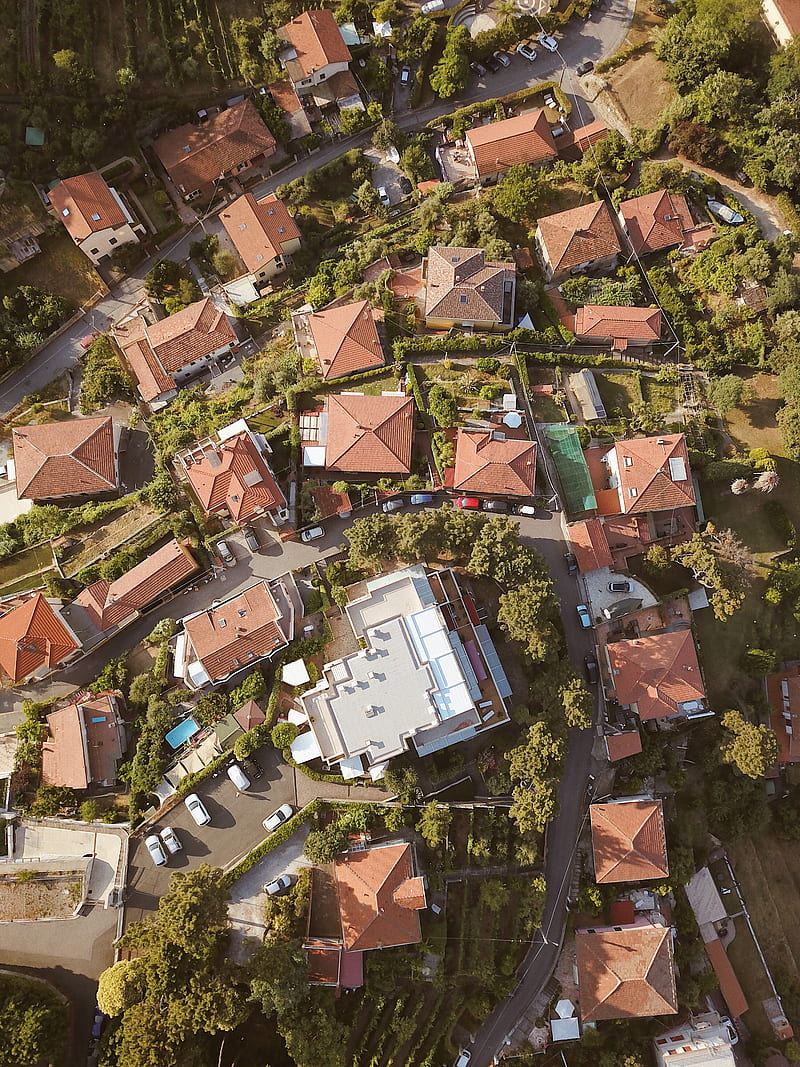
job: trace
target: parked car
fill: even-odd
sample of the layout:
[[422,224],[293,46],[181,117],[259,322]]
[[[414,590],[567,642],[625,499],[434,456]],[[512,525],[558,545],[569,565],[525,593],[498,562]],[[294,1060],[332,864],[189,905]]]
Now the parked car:
[[558,48],[558,43],[556,39],[544,33],[540,33],[537,39],[539,44],[551,52],[557,52]]
[[235,557],[226,541],[222,540],[216,543],[216,552],[227,566],[234,566],[236,561]]
[[288,874],[282,874],[277,878],[263,886],[264,892],[270,896],[281,894],[290,888],[294,880],[292,876]]
[[381,186],[377,188],[377,192],[380,202],[385,206],[391,206],[391,201],[389,197],[385,187]]
[[252,784],[238,763],[234,762],[226,768],[227,776],[237,789],[244,791],[249,789]]
[[578,571],[577,559],[573,553],[569,552],[563,554],[569,575],[572,576],[576,575]]
[[243,530],[245,541],[247,546],[251,552],[257,552],[261,546],[257,535],[254,529],[247,525]]
[[470,497],[458,497],[454,502],[456,507],[464,509],[478,509],[480,506],[480,502],[478,498]]
[[211,823],[211,818],[203,803],[197,794],[192,793],[187,796],[185,800],[185,804],[191,816],[197,825],[202,826]]
[[469,64],[470,69],[477,77],[481,77],[487,73],[486,67],[484,67],[480,62],[474,61]]
[[508,504],[504,501],[487,500],[482,502],[482,510],[487,511],[501,513],[507,513],[509,509]]
[[383,503],[382,510],[385,513],[390,513],[402,509],[405,505],[405,501],[401,498],[396,498]]
[[626,593],[632,591],[632,585],[630,581],[623,579],[619,579],[608,583],[608,591],[615,593]]
[[558,102],[555,97],[550,91],[544,93],[543,97],[543,101],[546,107],[550,108],[553,110],[559,110]]
[[576,69],[578,75],[581,76],[586,75],[594,69],[594,63],[591,61],[585,61],[579,65]]
[[517,44],[516,52],[524,58],[531,62],[535,61],[537,58],[537,52],[533,46],[532,42],[528,41]]
[[531,505],[521,505],[516,508],[516,514],[529,517],[537,517],[537,510],[535,506]]
[[399,187],[401,191],[405,195],[409,195],[412,191],[413,187],[412,182],[406,177],[404,176],[399,179]]
[[586,605],[579,604],[576,609],[580,623],[583,628],[591,628],[592,622],[589,611]]
[[308,543],[323,536],[324,536],[325,530],[320,526],[305,530],[301,532],[301,540],[306,543]]
[[707,198],[707,206],[712,215],[713,215],[721,221],[731,225],[739,225],[744,222],[744,218],[741,214],[722,202],[712,198]]
[[161,830],[160,835],[162,841],[167,851],[170,855],[174,855],[181,851],[182,847],[181,843],[172,827],[167,826]]
[[282,805],[262,822],[264,829],[271,833],[275,831],[282,824],[292,817],[294,811],[291,805],[287,803]]
[[428,14],[435,11],[443,10],[445,6],[444,0],[426,0],[428,1],[421,6],[420,10],[422,14]]
[[163,866],[167,864],[167,856],[162,845],[160,838],[155,834],[151,834],[145,840],[145,844],[151,858],[155,865],[159,866]]
[[500,64],[492,55],[484,58],[482,62],[484,67],[491,73],[497,73],[500,69]]
[[462,1050],[459,1055],[455,1063],[455,1067],[467,1067],[471,1060],[471,1052],[468,1050]]
[[588,682],[592,685],[596,685],[599,677],[598,665],[594,653],[590,653],[585,656],[584,660],[585,670]]
[[263,775],[263,770],[257,761],[252,756],[244,758],[241,762],[245,772],[249,776],[251,780],[259,780]]
[[505,53],[498,50],[493,53],[493,57],[504,67],[510,66],[511,61],[509,56]]
[[727,1029],[729,1042],[731,1046],[736,1045],[739,1041],[739,1035],[734,1025],[729,1017],[720,1017],[720,1024]]
[[411,78],[411,69],[406,66],[401,69],[400,76],[400,81],[401,85],[406,86],[410,84]]
[[419,505],[432,503],[434,499],[433,494],[423,493],[420,493],[411,495],[410,502],[413,505]]
[[80,339],[80,346],[85,352],[90,347],[96,338],[100,336],[100,333],[94,332]]

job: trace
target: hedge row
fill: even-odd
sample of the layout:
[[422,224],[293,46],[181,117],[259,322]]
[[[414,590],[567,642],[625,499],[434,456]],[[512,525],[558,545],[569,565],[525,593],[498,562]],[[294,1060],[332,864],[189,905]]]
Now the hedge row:
[[613,70],[627,62],[630,59],[649,50],[652,46],[650,40],[646,40],[623,49],[595,65],[595,73],[601,73]]
[[[425,415],[429,415],[427,400],[420,386],[414,366],[410,363],[406,363],[406,375],[411,384],[413,396],[419,412]],[[398,349],[395,348],[395,354]]]
[[213,773],[222,769],[224,765],[228,760],[230,755],[229,753],[225,753],[216,757],[200,771],[188,774],[181,780],[176,789],[174,795],[181,796],[189,792],[202,781]]
[[800,214],[790,196],[785,192],[780,192],[776,197],[777,204],[783,216],[786,227],[792,231],[794,235],[800,235]]
[[298,770],[310,779],[314,781],[340,785],[345,785],[349,784],[341,775],[321,773],[312,770],[303,764],[298,764],[292,756],[290,747],[282,749],[282,757],[286,763]]
[[[432,352],[456,352],[460,351],[481,352],[496,351],[507,346],[509,340],[530,344],[540,343],[538,332],[517,328],[504,335],[492,335],[476,337],[459,336],[447,338],[440,337],[399,339],[395,343],[395,358],[406,359],[413,353]],[[577,351],[525,352],[527,362],[548,365],[557,365],[561,363],[583,366],[628,367],[630,363],[611,356],[590,354]]]
[[229,887],[278,846],[284,843],[299,829],[301,825],[318,812],[325,802],[317,798],[277,829],[264,841],[253,849],[238,864],[226,871],[223,880],[225,885]]
[[496,111],[498,103],[509,106],[526,101],[547,91],[551,91],[567,117],[571,113],[572,107],[570,100],[555,81],[544,81],[505,96],[479,102],[435,119],[428,123],[428,128],[434,128],[443,123],[452,127],[458,119],[463,122],[475,115],[487,114]]

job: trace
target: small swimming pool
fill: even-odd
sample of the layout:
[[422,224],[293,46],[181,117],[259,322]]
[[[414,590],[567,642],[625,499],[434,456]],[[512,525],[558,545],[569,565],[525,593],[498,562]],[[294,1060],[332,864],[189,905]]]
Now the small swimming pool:
[[193,717],[189,716],[175,727],[167,733],[165,740],[173,750],[177,749],[191,738],[200,728],[197,722]]

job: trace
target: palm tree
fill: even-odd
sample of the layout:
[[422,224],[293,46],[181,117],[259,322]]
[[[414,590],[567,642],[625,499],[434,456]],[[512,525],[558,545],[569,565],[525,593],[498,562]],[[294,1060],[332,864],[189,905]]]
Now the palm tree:
[[730,488],[732,493],[736,495],[744,494],[748,488],[748,484],[746,480],[739,477],[732,482]]
[[760,474],[754,483],[754,488],[766,493],[770,493],[778,486],[780,479],[776,471],[772,470],[767,470]]

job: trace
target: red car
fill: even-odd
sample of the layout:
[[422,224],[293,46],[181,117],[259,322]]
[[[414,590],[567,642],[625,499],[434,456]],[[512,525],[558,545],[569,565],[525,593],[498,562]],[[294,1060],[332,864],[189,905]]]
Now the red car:
[[89,348],[95,339],[100,336],[99,333],[94,332],[81,339],[80,344],[81,348],[85,351]]
[[480,506],[480,502],[478,498],[470,497],[460,497],[455,500],[455,506],[464,509],[478,509]]

